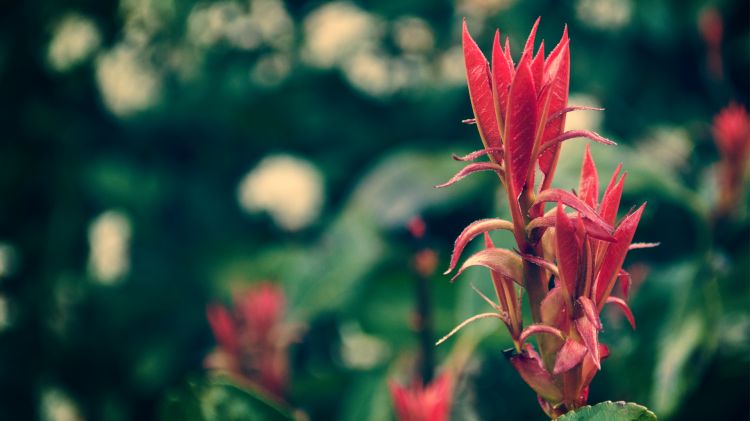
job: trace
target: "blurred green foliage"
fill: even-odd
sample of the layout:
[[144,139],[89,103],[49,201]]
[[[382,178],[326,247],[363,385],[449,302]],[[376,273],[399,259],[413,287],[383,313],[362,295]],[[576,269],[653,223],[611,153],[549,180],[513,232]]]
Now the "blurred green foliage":
[[[657,249],[633,252],[628,263],[646,278],[635,286],[631,303],[639,326],[633,333],[619,314],[606,314],[604,340],[613,351],[592,386],[590,401],[623,400],[643,403],[664,419],[747,419],[750,414],[750,257],[747,195],[733,218],[715,220],[711,211],[716,195],[713,168],[718,158],[710,136],[711,117],[731,100],[748,104],[750,57],[749,9],[746,1],[518,0],[304,2],[297,0],[196,1],[142,0],[60,2],[41,0],[8,4],[0,18],[0,69],[3,139],[0,143],[0,252],[0,419],[137,419],[235,419],[305,413],[311,420],[376,420],[392,418],[386,380],[409,381],[418,347],[413,327],[414,281],[411,260],[418,247],[404,228],[410,217],[423,216],[429,233],[423,245],[435,249],[444,268],[455,236],[469,221],[503,213],[492,177],[478,175],[444,191],[431,189],[461,168],[449,155],[480,149],[476,128],[459,123],[471,114],[458,51],[460,17],[466,16],[479,44],[486,49],[497,26],[518,52],[534,19],[541,14],[540,36],[553,46],[567,22],[571,36],[573,98],[604,106],[603,114],[582,113],[581,121],[620,143],[617,148],[592,147],[603,181],[621,161],[628,172],[624,201],[627,206],[649,201],[635,240],[662,242]],[[290,408],[276,408],[234,385],[207,377],[202,362],[215,343],[204,316],[208,301],[226,301],[239,285],[267,279],[281,282],[287,292],[290,322],[306,327],[291,351]],[[440,363],[461,343],[478,344],[455,391],[455,419],[543,419],[534,397],[499,352],[511,344],[504,329],[485,321],[435,351]],[[305,158],[322,174],[323,196],[319,215],[302,229],[288,229],[270,212],[248,212],[242,198],[242,178],[267,156],[280,154]],[[487,275],[477,268],[452,285],[438,273],[429,278],[437,338],[484,305],[468,286],[487,287]],[[710,72],[707,47],[698,29],[699,15],[711,6],[723,17],[722,76]],[[555,185],[575,188],[582,148],[580,140],[565,147]],[[98,263],[96,246],[115,255]],[[268,189],[283,191],[289,181],[282,177]],[[498,233],[496,243],[511,241]]]

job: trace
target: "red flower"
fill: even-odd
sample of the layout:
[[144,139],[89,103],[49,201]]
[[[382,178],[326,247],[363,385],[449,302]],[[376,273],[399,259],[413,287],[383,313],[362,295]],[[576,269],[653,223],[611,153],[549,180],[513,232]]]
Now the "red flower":
[[390,390],[396,412],[397,421],[445,421],[449,419],[452,402],[452,377],[447,373],[443,373],[425,387],[420,381],[415,381],[411,387],[405,387],[394,382],[390,382]]
[[[469,161],[487,154],[489,161],[470,164],[443,186],[449,185],[473,172],[490,170],[496,173],[506,190],[512,220],[490,219],[474,221],[457,237],[447,274],[455,268],[465,247],[475,237],[484,234],[486,249],[468,258],[458,270],[457,276],[471,266],[482,266],[489,269],[497,297],[497,303],[476,290],[494,311],[468,318],[440,341],[444,341],[468,323],[483,318],[498,318],[506,324],[516,347],[509,359],[521,376],[538,395],[542,407],[552,418],[586,403],[589,385],[608,353],[606,346],[599,344],[598,334],[602,327],[599,315],[604,304],[611,303],[619,307],[634,327],[633,316],[624,299],[612,296],[613,287],[619,281],[626,296],[630,277],[621,269],[628,249],[650,247],[655,244],[631,244],[645,205],[616,223],[625,176],[617,168],[600,201],[598,173],[588,147],[585,154],[577,194],[550,187],[562,141],[576,137],[585,137],[606,144],[614,144],[596,133],[585,131],[563,131],[565,115],[569,112],[588,108],[568,106],[569,42],[566,30],[558,44],[545,59],[543,44],[533,56],[536,21],[517,66],[513,64],[507,40],[505,50],[500,48],[499,31],[495,35],[491,68],[469,34],[464,21],[463,41],[469,91],[476,123],[485,148],[456,160]],[[487,233],[493,230],[512,231],[518,248],[514,251],[494,247]],[[533,323],[524,329],[521,304],[522,288],[527,291]],[[526,340],[536,334],[539,352]],[[546,202],[556,202],[555,208],[545,213]],[[538,167],[542,179],[535,183],[534,176]],[[553,278],[554,288],[547,288]]]
[[745,160],[750,150],[750,117],[744,107],[736,103],[731,103],[719,112],[714,118],[713,132],[714,138],[719,149],[723,156],[727,159]]
[[744,107],[735,103],[731,103],[714,117],[713,128],[713,137],[721,155],[720,172],[720,195],[718,209],[719,213],[727,213],[731,211],[739,199],[750,153],[750,117]]
[[241,379],[258,386],[275,397],[282,398],[286,386],[288,367],[287,348],[288,342],[284,335],[284,293],[279,287],[271,283],[259,283],[244,293],[236,296],[233,313],[220,305],[214,304],[207,307],[207,318],[219,346],[220,353],[211,357],[207,362],[210,367],[225,370]]
[[724,28],[723,20],[717,9],[710,7],[700,12],[698,19],[698,28],[707,47],[707,67],[714,78],[721,79],[723,74],[722,57],[721,45],[723,36]]

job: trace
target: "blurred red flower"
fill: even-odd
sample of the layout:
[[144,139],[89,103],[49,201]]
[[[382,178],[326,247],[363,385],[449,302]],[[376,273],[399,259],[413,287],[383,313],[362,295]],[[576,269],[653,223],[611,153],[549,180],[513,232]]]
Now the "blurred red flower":
[[397,421],[445,421],[449,420],[452,402],[453,382],[452,377],[446,372],[437,377],[425,387],[420,381],[415,381],[409,388],[394,382],[390,382],[390,390],[396,413]]
[[222,305],[216,304],[209,305],[207,309],[207,318],[218,344],[218,350],[207,359],[206,365],[210,368],[228,372],[236,377],[259,387],[266,392],[279,399],[283,399],[288,377],[288,361],[287,350],[289,341],[285,332],[284,317],[285,303],[284,294],[280,287],[272,283],[265,282],[257,284],[235,297],[234,307],[231,311]]
[[745,107],[735,103],[731,103],[714,117],[712,131],[714,139],[721,156],[719,182],[720,182],[718,210],[720,214],[730,213],[737,203],[742,192],[743,182],[750,154],[750,117]]

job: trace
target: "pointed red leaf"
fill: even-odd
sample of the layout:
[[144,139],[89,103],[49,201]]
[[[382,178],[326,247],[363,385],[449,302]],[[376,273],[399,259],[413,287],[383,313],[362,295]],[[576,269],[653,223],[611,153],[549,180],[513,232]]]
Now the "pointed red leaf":
[[456,239],[448,270],[444,274],[450,273],[457,263],[464,249],[469,242],[477,236],[483,233],[494,230],[513,230],[513,223],[502,219],[481,219],[473,222],[466,227]]
[[568,49],[568,46],[569,41],[567,25],[565,25],[561,38],[557,45],[553,49],[550,53],[547,59],[548,66],[551,61],[556,60],[558,56],[563,55],[570,52],[564,50]]
[[[458,156],[454,154],[452,155],[452,159],[456,161],[466,162],[467,161],[472,161],[478,158],[490,153],[497,154],[502,158],[502,148],[485,148],[471,153],[463,156]],[[502,160],[498,161],[502,163]]]
[[512,58],[510,48],[509,38],[506,35],[504,51],[504,55],[506,58],[506,60],[510,63],[511,67],[515,69],[515,64]]
[[597,314],[595,305],[591,299],[584,296],[578,298],[577,302],[580,307],[583,314],[594,326],[598,330],[602,330],[602,324],[598,314]]
[[497,173],[502,174],[503,170],[501,166],[492,162],[480,162],[474,163],[468,165],[455,174],[451,179],[444,183],[439,185],[435,186],[435,188],[441,188],[449,186],[464,178],[473,173],[483,171],[494,171]]
[[[581,375],[581,386],[587,387],[591,382],[596,374],[598,369],[591,356],[591,355],[587,353],[584,359],[582,364]],[[606,359],[609,355],[609,351],[607,346],[600,343],[599,348],[600,361]]]
[[600,207],[600,213],[604,220],[613,225],[616,220],[623,189],[627,173],[623,173],[621,178],[617,182],[617,177],[621,168],[621,163],[616,169],[604,193]]
[[563,211],[562,204],[558,203],[556,217],[555,237],[556,241],[555,246],[558,270],[566,296],[571,297],[575,294],[577,281],[579,272],[579,264],[580,248],[576,234],[576,229],[572,222]]
[[475,321],[487,318],[496,318],[502,320],[510,328],[510,324],[506,314],[492,312],[490,313],[483,313],[472,316],[462,322],[447,334],[437,341],[435,345],[438,346],[443,343],[466,326],[474,322]]
[[512,83],[514,72],[513,64],[510,60],[502,51],[500,45],[500,39],[499,31],[496,32],[493,44],[492,57],[492,87],[496,97],[495,106],[497,120],[503,128],[506,120],[506,113],[510,87]]
[[496,117],[491,85],[490,67],[485,57],[469,33],[465,19],[463,25],[463,50],[470,98],[480,135],[485,147],[502,147],[499,129]]
[[525,349],[520,353],[510,357],[510,361],[522,378],[535,392],[546,400],[552,402],[558,402],[562,400],[562,392],[552,376],[544,367],[541,359],[530,344],[526,344]]
[[571,130],[561,134],[558,136],[544,143],[539,152],[543,152],[564,141],[576,138],[587,138],[596,142],[608,145],[617,145],[614,141],[603,137],[595,132],[586,130]]
[[572,193],[558,189],[548,189],[541,192],[537,197],[535,203],[536,204],[547,202],[558,202],[570,207],[579,212],[593,223],[603,230],[611,233],[613,230],[612,226],[607,222],[603,220],[595,210]]
[[[549,84],[552,96],[549,108],[549,115],[553,115],[567,107],[569,91],[570,61],[569,43],[566,26],[560,41],[550,54],[545,63],[545,70],[543,84]],[[550,185],[560,146],[556,145],[539,155],[539,165],[541,170],[545,175],[545,184]],[[551,119],[551,121],[545,122],[546,126],[543,133],[541,142],[543,144],[561,134],[564,128],[565,118],[564,112],[560,118]]]
[[[591,111],[603,111],[605,108],[586,106],[569,106],[550,114],[547,119],[547,125],[554,121],[563,117],[568,113],[575,111],[584,111],[582,110]],[[463,121],[466,122],[466,120]]]
[[527,254],[524,254],[520,256],[525,260],[553,273],[555,276],[559,276],[559,274],[557,266],[551,262],[548,261],[543,258]]
[[569,319],[565,303],[565,298],[561,287],[557,286],[549,291],[541,303],[540,310],[542,322],[547,325],[554,326],[563,331],[568,330],[568,325],[567,323]]
[[525,329],[522,333],[520,337],[520,342],[525,342],[528,337],[535,334],[545,333],[550,334],[556,336],[561,339],[564,339],[563,335],[561,331],[553,327],[541,324],[532,324]]
[[622,294],[626,299],[629,295],[629,291],[632,283],[632,279],[630,274],[624,270],[622,268],[618,275],[618,279]]
[[538,94],[542,90],[545,59],[544,56],[544,41],[542,40],[538,51],[532,62],[531,67],[532,73],[534,77],[535,86]]
[[523,265],[522,260],[518,255],[506,249],[494,248],[489,248],[478,252],[467,259],[452,279],[453,281],[466,269],[473,266],[482,266],[496,272],[500,275],[517,283],[523,287],[523,278],[522,269]]
[[530,57],[533,53],[533,49],[535,41],[536,34],[540,21],[541,17],[538,17],[535,22],[532,28],[525,44],[524,49],[522,54]]
[[586,144],[579,182],[578,195],[590,206],[595,209],[597,206],[599,190],[597,169],[590,153],[590,145]]
[[634,317],[632,311],[624,300],[617,297],[611,296],[607,298],[606,303],[611,303],[615,305],[623,311],[628,321],[633,329],[634,330],[636,329],[636,325]]
[[556,375],[566,372],[573,368],[582,362],[587,353],[587,348],[582,344],[572,339],[567,339],[560,350],[559,349],[553,370],[553,374]]
[[[492,281],[494,285],[497,296],[508,316],[508,328],[514,340],[520,336],[521,310],[520,303],[518,300],[513,282],[511,278],[498,271],[491,270],[490,273]],[[489,234],[485,231],[484,236],[486,250],[494,249],[494,245]]]
[[658,247],[660,244],[660,242],[637,242],[639,243],[634,243],[630,244],[629,249],[630,250],[642,249]]
[[591,323],[587,317],[583,316],[575,320],[575,326],[578,333],[583,340],[584,344],[592,357],[594,363],[598,369],[601,369],[598,342],[598,329]]
[[634,235],[645,205],[645,202],[637,211],[625,217],[616,230],[614,234],[616,241],[608,246],[601,263],[600,268],[595,281],[595,290],[596,304],[600,310],[611,291],[615,281],[624,261],[630,244]]
[[[613,242],[614,238],[611,233],[604,229],[598,224],[593,222],[587,218],[583,217],[582,220],[587,235],[595,239],[607,242]],[[530,221],[526,228],[530,232],[535,229],[540,228],[555,227],[555,214],[545,214],[544,216],[538,217]],[[579,216],[576,214],[565,213],[576,225],[578,222]]]
[[526,182],[528,170],[531,163],[531,155],[536,129],[536,110],[537,104],[533,77],[529,64],[529,55],[524,55],[519,63],[517,71],[511,85],[506,115],[504,143],[505,141],[505,160],[509,184],[513,198],[517,199],[520,195]]

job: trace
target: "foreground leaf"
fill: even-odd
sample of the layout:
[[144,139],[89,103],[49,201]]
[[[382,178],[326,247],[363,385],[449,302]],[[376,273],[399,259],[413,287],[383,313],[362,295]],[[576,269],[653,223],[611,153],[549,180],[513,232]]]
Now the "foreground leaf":
[[607,401],[593,406],[585,406],[573,412],[570,412],[557,419],[561,421],[605,420],[610,421],[644,421],[657,420],[656,415],[645,407],[634,403],[616,402]]
[[512,222],[497,218],[489,219],[478,220],[468,225],[456,239],[448,270],[443,274],[448,274],[456,265],[465,247],[471,240],[480,235],[489,231],[498,230],[513,230],[513,226]]

